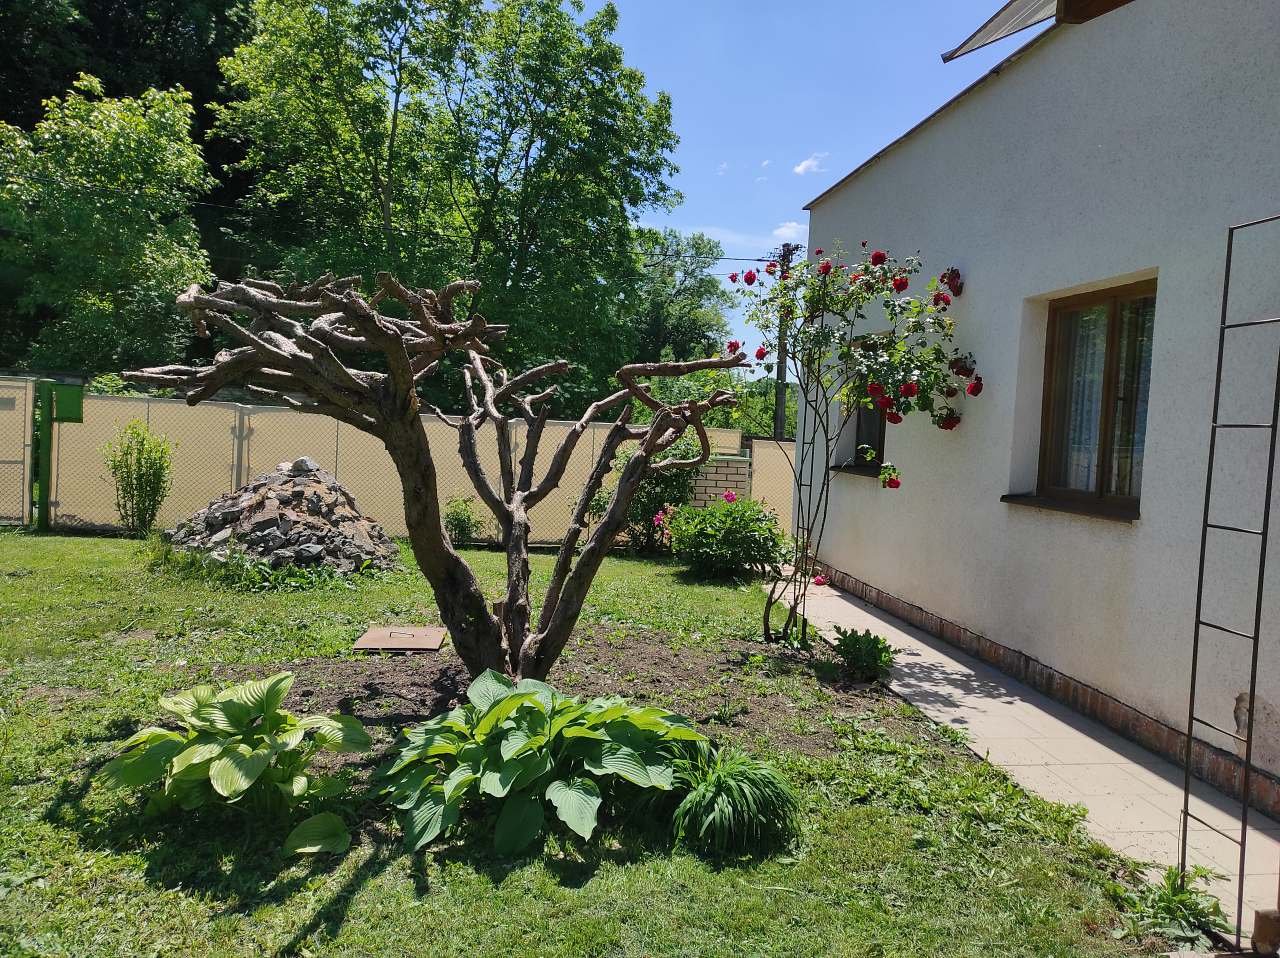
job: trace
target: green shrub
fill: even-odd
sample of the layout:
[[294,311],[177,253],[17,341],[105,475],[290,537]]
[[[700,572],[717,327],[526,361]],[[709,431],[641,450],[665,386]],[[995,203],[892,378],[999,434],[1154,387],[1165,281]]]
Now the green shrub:
[[[652,475],[643,480],[636,489],[627,512],[625,530],[628,541],[634,548],[643,553],[657,552],[669,545],[669,533],[664,523],[655,522],[655,517],[688,503],[692,497],[700,469],[673,469]],[[662,458],[694,459],[701,449],[698,440],[693,435],[684,435],[662,454]],[[604,514],[612,497],[613,489],[602,489],[592,500],[590,514],[593,519],[598,519]],[[623,463],[617,467],[617,472],[626,467]]]
[[485,538],[486,524],[476,512],[474,508],[474,497],[451,497],[446,504],[442,518],[445,529],[451,541],[455,544],[464,544],[477,542]]
[[742,499],[718,502],[703,508],[684,506],[669,519],[672,547],[676,557],[696,575],[706,578],[749,578],[778,573],[789,556],[787,541],[776,516],[757,501]]
[[876,635],[869,630],[857,631],[836,626],[835,652],[842,661],[844,673],[856,681],[874,681],[884,676],[893,665],[895,651],[882,636]]
[[699,851],[716,854],[752,852],[778,846],[796,835],[799,819],[799,800],[782,775],[771,766],[754,759],[737,747],[716,748],[706,741],[691,745],[686,757],[676,761],[675,788],[688,791],[674,812],[673,829],[677,841]]
[[[295,810],[344,793],[347,783],[339,777],[309,775],[309,766],[317,751],[362,752],[371,746],[370,738],[356,718],[344,715],[296,717],[280,707],[294,679],[291,673],[281,673],[264,679],[233,685],[219,691],[206,684],[159,700],[160,707],[177,719],[183,731],[154,727],[144,728],[121,744],[118,755],[101,770],[97,779],[108,787],[148,789],[148,814],[159,814],[175,808],[188,812],[210,803],[238,806],[258,819],[287,818]],[[298,825],[285,840],[286,853],[341,852],[351,841],[343,820],[331,812],[318,812]]]
[[165,437],[153,434],[142,420],[133,420],[101,449],[114,485],[117,511],[124,527],[135,535],[144,536],[150,532],[161,507],[171,488],[173,444]]
[[702,740],[686,719],[656,707],[635,707],[614,696],[582,702],[559,694],[542,682],[526,679],[516,683],[490,669],[477,678],[467,691],[467,703],[403,732],[396,756],[380,773],[388,800],[404,812],[405,844],[418,850],[451,828],[468,802],[490,799],[497,803],[494,843],[499,854],[512,854],[530,845],[543,831],[550,807],[567,827],[586,840],[596,828],[599,809],[614,798],[619,780],[641,788],[672,789],[675,743]]
[[1114,931],[1117,938],[1128,937],[1140,941],[1152,936],[1158,936],[1171,942],[1199,949],[1211,945],[1207,932],[1226,932],[1232,929],[1217,898],[1199,886],[1218,876],[1202,866],[1192,866],[1185,874],[1171,865],[1165,871],[1160,881],[1134,889],[1119,885],[1113,886],[1112,896],[1124,913],[1123,923]]

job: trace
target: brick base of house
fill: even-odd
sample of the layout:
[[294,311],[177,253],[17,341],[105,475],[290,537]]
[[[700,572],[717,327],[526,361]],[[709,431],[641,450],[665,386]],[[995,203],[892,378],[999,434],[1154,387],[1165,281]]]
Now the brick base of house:
[[[1054,669],[1021,652],[998,643],[819,561],[814,564],[833,585],[876,607],[969,654],[1182,767],[1186,745],[1186,734],[1103,692]],[[1242,789],[1244,763],[1238,756],[1194,738],[1191,753],[1192,774],[1238,800]],[[1250,779],[1251,805],[1273,817],[1280,817],[1280,780],[1256,767]]]

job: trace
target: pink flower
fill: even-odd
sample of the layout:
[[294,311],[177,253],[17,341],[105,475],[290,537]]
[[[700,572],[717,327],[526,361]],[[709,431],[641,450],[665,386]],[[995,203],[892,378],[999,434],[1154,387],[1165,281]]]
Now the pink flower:
[[654,527],[660,527],[664,525],[665,521],[665,513],[661,511],[654,515],[653,520]]
[[731,504],[736,502],[738,497],[734,491],[730,489],[726,489],[722,495],[724,501]]
[[767,347],[760,345],[755,352],[755,358],[759,361],[763,361],[767,356],[769,351]]
[[817,586],[825,586],[828,581],[826,577],[820,573],[813,576],[812,583]]

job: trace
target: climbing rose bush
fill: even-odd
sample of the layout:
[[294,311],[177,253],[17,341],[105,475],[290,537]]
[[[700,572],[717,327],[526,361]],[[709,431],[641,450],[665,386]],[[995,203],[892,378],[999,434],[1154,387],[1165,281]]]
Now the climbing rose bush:
[[[742,289],[751,320],[771,343],[785,342],[793,371],[806,383],[820,385],[830,400],[840,403],[840,422],[829,425],[827,441],[831,447],[858,407],[879,412],[889,427],[898,426],[914,413],[925,413],[941,431],[954,432],[963,422],[962,401],[979,398],[985,386],[973,356],[954,347],[955,324],[948,312],[965,285],[955,267],[921,283],[922,263],[916,256],[899,260],[880,248],[868,251],[865,241],[858,261],[849,263],[838,253],[814,250],[815,258],[782,271],[771,261],[753,289]],[[897,489],[902,486],[902,474],[892,462],[884,461],[880,474],[882,488]],[[757,364],[768,374],[775,370],[769,349],[762,345],[756,352]],[[861,446],[859,454],[872,460],[875,451]],[[728,344],[732,353],[741,345],[734,340]]]

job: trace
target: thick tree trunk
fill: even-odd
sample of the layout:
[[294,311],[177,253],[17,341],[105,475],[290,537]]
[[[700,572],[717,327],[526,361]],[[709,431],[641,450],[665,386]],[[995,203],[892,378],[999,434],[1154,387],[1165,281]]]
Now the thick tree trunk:
[[426,434],[420,419],[415,415],[412,420],[389,434],[386,445],[402,482],[406,522],[411,546],[417,564],[432,588],[442,619],[457,653],[473,676],[489,668],[501,672],[509,671],[503,652],[502,627],[490,610],[479,584],[463,559],[455,552],[444,530],[440,513],[436,474]]

